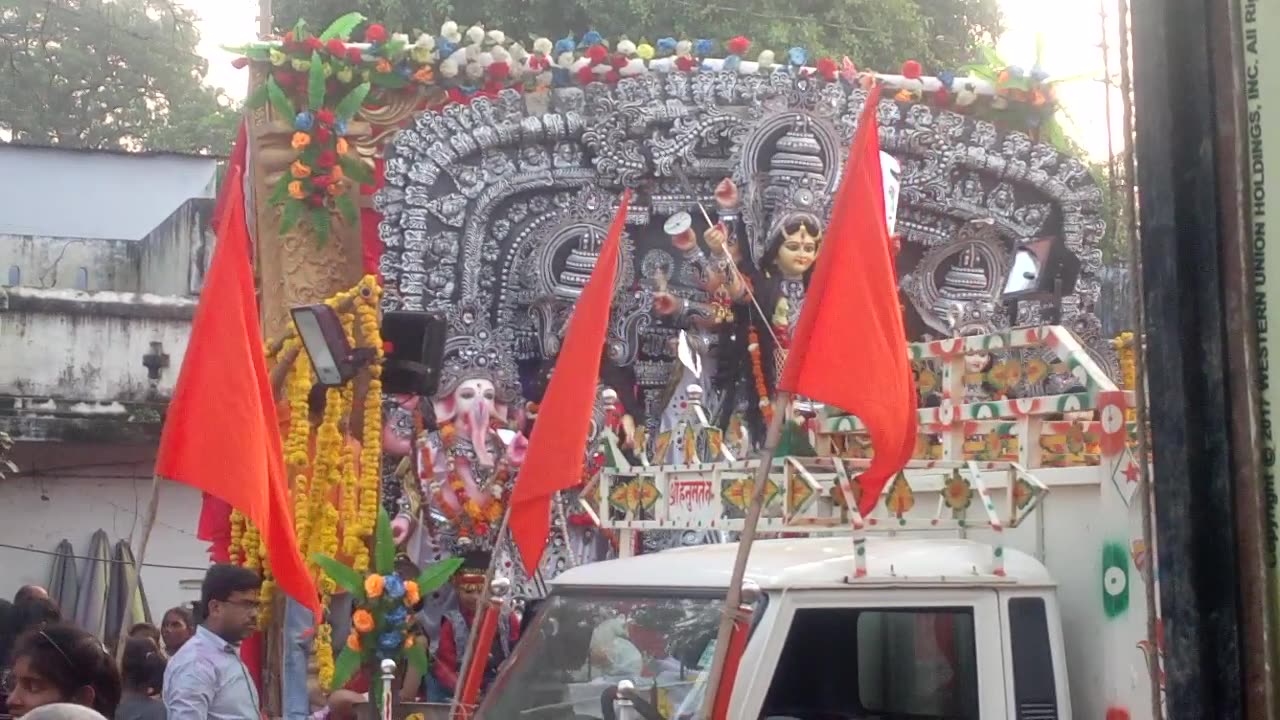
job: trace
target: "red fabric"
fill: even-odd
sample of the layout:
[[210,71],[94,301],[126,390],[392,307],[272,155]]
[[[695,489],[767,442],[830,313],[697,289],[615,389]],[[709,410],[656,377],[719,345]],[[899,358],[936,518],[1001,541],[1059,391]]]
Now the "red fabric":
[[[202,493],[202,504],[197,526],[197,539],[210,543],[209,554],[213,563],[225,563],[230,561],[229,549],[231,537],[231,506],[224,501],[207,493]],[[221,224],[227,209],[227,203],[233,199],[243,205],[244,195],[242,182],[247,163],[247,121],[241,121],[228,163],[227,170],[216,201],[214,214],[211,225],[216,234],[222,234]],[[238,185],[233,191],[232,184]]]
[[867,427],[875,453],[869,468],[860,475],[862,513],[870,513],[887,481],[907,464],[915,447],[917,427],[916,401],[886,221],[876,114],[880,94],[878,86],[870,92],[856,132],[840,190],[793,337],[779,388],[841,409],[858,417]]
[[241,658],[258,691],[258,698],[263,697],[262,667],[263,649],[262,633],[255,632],[244,640],[241,644],[240,651]]
[[[376,275],[381,282],[380,261],[384,248],[379,233],[379,226],[383,216],[372,207],[361,207],[360,215],[362,246],[362,263],[364,273]],[[361,196],[371,196],[384,185],[384,173],[385,161],[379,157],[374,160],[374,172],[375,184],[371,186],[365,185],[361,187]]]
[[556,492],[574,487],[580,483],[602,354],[614,290],[619,247],[630,201],[630,190],[623,193],[620,206],[601,249],[591,276],[581,294],[567,328],[563,344],[547,386],[529,442],[526,458],[520,469],[512,496],[509,522],[512,538],[518,548],[527,573],[534,574],[542,557],[550,529],[550,503]]
[[210,265],[185,356],[162,433],[156,461],[156,474],[218,497],[245,515],[262,533],[277,586],[319,617],[321,612],[316,589],[299,552],[293,528],[280,435],[263,350],[249,252],[250,243],[245,223],[241,170],[235,168],[226,180],[228,189],[217,245]]
[[[454,639],[454,634],[450,620],[441,618],[439,641],[433,661],[430,665],[430,671],[441,685],[451,693],[455,691],[461,670],[460,665],[462,660]],[[519,619],[514,613],[509,616],[509,627],[508,647],[514,647],[519,637]],[[462,612],[464,619],[469,623],[472,619],[468,613]]]

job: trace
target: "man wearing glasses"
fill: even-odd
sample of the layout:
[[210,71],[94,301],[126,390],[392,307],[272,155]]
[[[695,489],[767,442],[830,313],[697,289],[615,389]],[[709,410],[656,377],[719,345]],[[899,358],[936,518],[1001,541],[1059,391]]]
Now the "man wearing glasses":
[[168,663],[164,679],[163,698],[169,720],[251,720],[261,717],[257,690],[239,654],[239,644],[256,629],[259,609],[261,580],[256,573],[246,568],[230,565],[214,565],[207,573],[202,586],[203,623],[198,627],[195,634]]

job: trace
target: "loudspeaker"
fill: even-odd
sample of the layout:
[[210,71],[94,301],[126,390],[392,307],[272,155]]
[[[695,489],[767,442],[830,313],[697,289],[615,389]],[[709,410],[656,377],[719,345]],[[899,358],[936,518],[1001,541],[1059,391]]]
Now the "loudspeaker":
[[447,323],[443,315],[424,312],[404,311],[392,311],[383,313],[381,331],[386,350],[382,380],[384,393],[434,396],[439,386],[445,343],[447,338]]

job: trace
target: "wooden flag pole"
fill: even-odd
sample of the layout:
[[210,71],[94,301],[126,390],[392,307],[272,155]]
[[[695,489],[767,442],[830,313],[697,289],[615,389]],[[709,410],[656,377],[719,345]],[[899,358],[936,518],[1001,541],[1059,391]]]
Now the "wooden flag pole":
[[774,406],[774,413],[768,427],[762,457],[753,480],[751,503],[748,508],[739,542],[735,565],[730,580],[715,642],[713,661],[707,678],[700,717],[710,720],[716,699],[717,690],[727,657],[729,640],[742,595],[742,586],[750,553],[763,507],[766,487],[772,465],[773,455],[779,445],[784,422],[788,413],[791,399],[790,393],[779,392]]
[[115,656],[118,662],[122,660],[125,647],[128,637],[129,628],[127,624],[133,608],[133,602],[140,585],[142,567],[150,535],[154,526],[158,511],[159,475],[153,475],[150,498],[143,524],[140,542],[137,553],[134,558],[134,571],[129,579],[127,586],[128,590],[122,605],[120,621],[120,631],[118,636]]
[[462,707],[461,689],[462,679],[472,662],[487,662],[488,658],[477,657],[478,652],[487,652],[488,648],[482,649],[477,647],[479,624],[484,609],[488,606],[491,594],[491,588],[496,572],[499,553],[503,539],[507,534],[512,505],[508,502],[493,548],[481,597],[472,620],[467,646],[460,662],[449,714],[450,720],[469,717],[473,709]]

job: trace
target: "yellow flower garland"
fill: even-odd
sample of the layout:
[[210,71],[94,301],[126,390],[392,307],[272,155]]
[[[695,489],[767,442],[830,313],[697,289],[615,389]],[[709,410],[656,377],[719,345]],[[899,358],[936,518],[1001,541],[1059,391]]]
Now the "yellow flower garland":
[[[1121,381],[1122,388],[1129,391],[1136,390],[1136,346],[1134,334],[1130,332],[1123,332],[1113,340],[1113,347],[1116,349],[1120,367]],[[1129,421],[1136,420],[1136,413],[1135,409],[1128,409],[1125,415]]]

